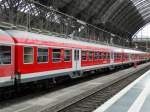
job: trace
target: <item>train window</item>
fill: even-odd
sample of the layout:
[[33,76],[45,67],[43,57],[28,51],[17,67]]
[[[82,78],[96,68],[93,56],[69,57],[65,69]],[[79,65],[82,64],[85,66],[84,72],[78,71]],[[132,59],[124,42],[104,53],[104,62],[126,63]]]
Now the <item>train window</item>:
[[[127,55],[126,53],[125,58],[128,59],[128,54]],[[135,55],[134,56],[135,58]]]
[[99,52],[99,59],[103,59],[103,56],[102,52]]
[[74,53],[74,60],[77,61],[79,60],[79,50],[75,50]]
[[124,56],[125,60],[128,56],[126,53]]
[[48,48],[38,48],[37,59],[38,63],[44,63],[48,62]]
[[92,51],[89,51],[88,54],[88,59],[91,60],[92,60],[93,55],[92,57],[93,54]]
[[33,63],[33,48],[31,47],[24,47],[24,63],[28,63],[26,64],[30,63]]
[[64,50],[64,61],[71,61],[71,50]]
[[119,53],[119,57],[121,60],[122,57],[121,53]]
[[117,53],[117,59],[121,58],[120,57],[119,53]]
[[61,60],[61,49],[53,49],[52,52],[52,61],[55,62],[60,62]]
[[117,59],[117,53],[114,53],[114,58]]
[[0,46],[0,65],[9,64],[11,64],[11,46]]
[[98,52],[94,52],[94,60],[96,60],[100,57],[98,57]]
[[121,52],[120,55],[121,60],[123,56]]
[[104,59],[107,59],[107,54],[108,53],[104,52]]
[[86,61],[87,59],[86,53],[88,53],[86,51],[82,51],[82,61]]

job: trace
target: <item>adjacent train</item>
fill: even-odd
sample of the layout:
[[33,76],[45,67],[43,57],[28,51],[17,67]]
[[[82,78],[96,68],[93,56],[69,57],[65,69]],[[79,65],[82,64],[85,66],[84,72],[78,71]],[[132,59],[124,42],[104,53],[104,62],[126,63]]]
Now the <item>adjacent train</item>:
[[71,78],[75,78],[84,75],[84,73],[89,71],[93,71],[104,68],[112,68],[116,66],[120,66],[126,64],[131,64],[135,62],[139,62],[146,61],[150,59],[150,55],[149,53],[133,50],[115,47],[113,46],[103,45],[92,43],[74,40],[70,38],[71,39],[60,38],[53,35],[47,35],[37,34],[25,31],[11,30],[6,31],[0,30],[0,87],[3,87],[13,85],[17,82],[18,83],[24,83],[36,81],[46,79],[50,79],[62,76],[70,76]]

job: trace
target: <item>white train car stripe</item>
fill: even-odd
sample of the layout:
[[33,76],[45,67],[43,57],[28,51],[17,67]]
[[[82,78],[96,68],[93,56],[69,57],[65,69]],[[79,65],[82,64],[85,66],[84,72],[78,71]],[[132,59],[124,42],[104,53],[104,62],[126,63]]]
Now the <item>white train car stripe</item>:
[[0,77],[0,83],[1,83],[12,80],[11,76],[7,76],[9,77]]
[[[38,77],[49,75],[52,75],[62,73],[66,73],[75,71],[75,69],[73,68],[67,68],[69,69],[65,69],[53,70],[41,72],[29,73],[25,74],[21,74],[21,78],[23,79],[27,78]],[[85,70],[98,69],[103,68],[111,66],[114,66],[122,64],[122,62],[118,63],[101,64],[97,65],[89,66],[80,67],[79,71],[83,71],[81,70],[85,71],[83,70],[87,71]],[[131,61],[129,62],[123,62],[125,63],[123,64],[132,63]]]
[[9,86],[14,84],[14,79],[10,76],[6,77],[0,77],[0,87],[2,87]]
[[[75,70],[72,68],[68,68],[70,69],[66,69],[54,70],[49,71],[39,72],[33,73],[21,74],[21,78],[27,78],[38,77],[47,75],[51,75],[55,74],[64,73],[72,72]],[[97,68],[101,68],[113,65],[121,64],[123,63],[114,63],[112,64],[106,64],[98,65],[90,66],[82,67],[78,70],[84,70],[89,69],[87,70]]]

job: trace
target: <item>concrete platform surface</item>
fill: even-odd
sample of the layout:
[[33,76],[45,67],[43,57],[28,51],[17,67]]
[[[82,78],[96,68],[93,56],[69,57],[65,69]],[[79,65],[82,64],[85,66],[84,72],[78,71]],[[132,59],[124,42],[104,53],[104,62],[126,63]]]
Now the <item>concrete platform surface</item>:
[[101,106],[94,111],[95,112],[150,112],[150,70],[149,70],[140,77],[125,88],[109,100],[106,102]]
[[[102,84],[106,84],[118,78],[122,77],[126,75],[130,75],[130,73],[134,72],[141,69],[146,66],[150,65],[150,63],[148,63],[140,65],[136,68],[133,67],[128,69],[122,70],[118,72],[111,74],[112,75],[103,76],[99,78],[88,81],[71,86],[63,89],[57,90],[59,91],[50,92],[41,96],[30,98],[30,99],[22,97],[23,98],[17,99],[19,101],[14,101],[15,99],[11,101],[10,101],[6,104],[1,107],[0,108],[0,112],[39,112],[44,109],[48,107],[51,107],[63,102],[88,91],[92,89],[104,85]],[[124,111],[120,111],[118,112],[122,112]],[[138,90],[137,93],[139,92]],[[116,110],[115,112],[117,112]]]

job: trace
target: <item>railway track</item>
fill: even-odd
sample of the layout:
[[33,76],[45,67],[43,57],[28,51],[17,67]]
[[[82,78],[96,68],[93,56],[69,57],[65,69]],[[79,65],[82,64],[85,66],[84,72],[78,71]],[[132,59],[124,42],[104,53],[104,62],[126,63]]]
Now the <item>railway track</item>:
[[104,85],[103,88],[96,88],[90,91],[81,97],[78,96],[78,97],[71,99],[58,105],[54,106],[50,108],[47,108],[43,110],[40,111],[43,112],[91,112],[97,108],[121,90],[136,79],[146,72],[146,71],[150,69],[149,65],[148,67],[145,68],[135,72],[133,74],[123,78],[119,80],[114,81],[112,84]]
[[[113,84],[110,82],[119,82],[117,81],[131,75],[132,72],[143,69],[144,68],[149,65],[150,65],[150,63],[146,63],[148,64],[139,65],[136,70],[133,67],[128,69],[128,67],[125,69],[122,68],[111,71],[103,72],[99,72],[95,74],[92,74],[88,76],[82,78],[71,80],[65,81],[59,84],[53,85],[55,86],[48,89],[42,89],[42,87],[37,87],[37,88],[32,85],[33,88],[24,88],[17,94],[11,98],[0,102],[0,111],[5,112],[53,112],[64,112],[66,111],[77,102],[84,99],[89,96]],[[106,95],[107,91],[106,92],[102,92],[102,99],[105,101],[110,98]],[[76,87],[78,92],[77,93],[73,93],[71,92],[74,87]],[[67,93],[71,93],[69,97],[64,94],[69,94]],[[90,87],[87,86],[88,83]],[[85,108],[86,106],[88,104],[85,104]],[[96,104],[95,106],[100,106]],[[80,90],[82,91],[80,94]],[[87,103],[90,104],[90,102]],[[85,110],[84,107],[83,110]],[[100,85],[98,84],[101,83]],[[61,100],[58,99],[60,98]],[[41,104],[42,101],[43,103]]]
[[[0,104],[7,102],[10,100],[16,100],[21,98],[22,97],[26,97],[30,98],[30,97],[32,98],[34,96],[39,96],[43,94],[59,90],[60,89],[75,85],[76,84],[77,84],[88,81],[101,77],[105,75],[108,75],[120,70],[125,69],[125,68],[118,68],[120,69],[116,69],[109,71],[102,71],[92,74],[88,74],[83,77],[75,79],[68,79],[60,81],[56,81],[58,82],[55,84],[51,84],[50,87],[47,87],[47,85],[45,85],[44,81],[46,82],[46,80],[41,81],[40,81],[37,83],[31,83],[24,85],[20,85],[19,90],[16,91],[16,88],[13,86],[8,87],[4,88],[1,89],[0,94]],[[129,67],[125,67],[127,68]],[[100,74],[102,75],[99,75]]]

